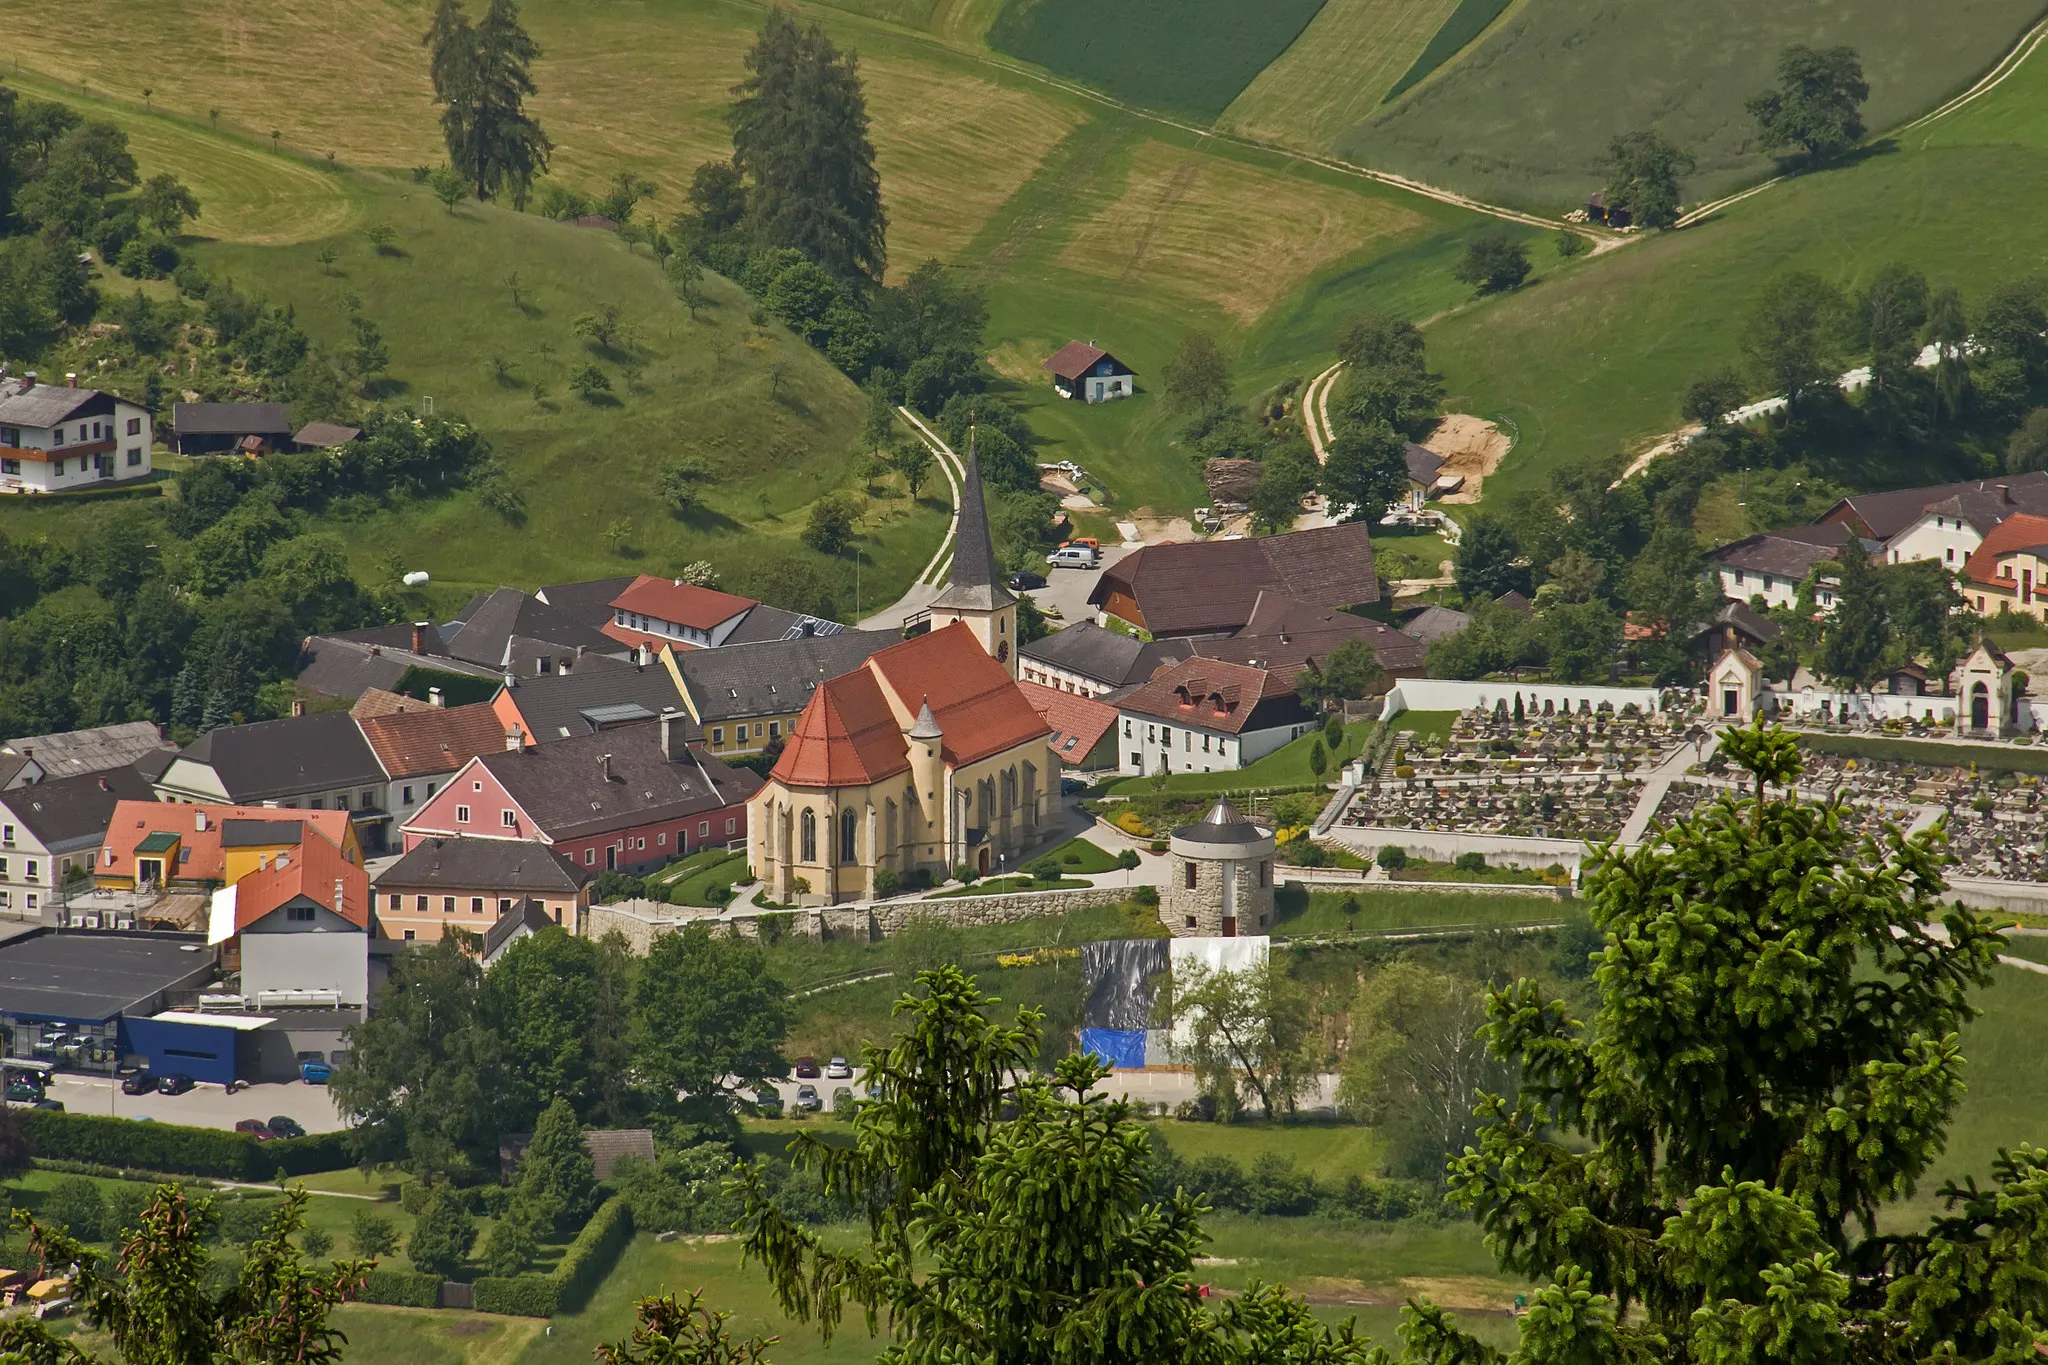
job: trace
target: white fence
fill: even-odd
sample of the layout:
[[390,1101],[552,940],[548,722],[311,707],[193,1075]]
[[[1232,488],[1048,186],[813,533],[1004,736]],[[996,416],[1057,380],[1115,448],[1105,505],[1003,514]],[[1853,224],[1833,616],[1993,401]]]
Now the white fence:
[[1404,710],[1429,711],[1468,711],[1476,707],[1491,709],[1504,698],[1512,709],[1516,695],[1521,697],[1525,714],[1542,715],[1568,711],[1573,713],[1598,711],[1603,705],[1617,712],[1631,704],[1644,714],[1660,710],[1660,692],[1654,688],[1583,686],[1547,683],[1479,682],[1431,679],[1402,679],[1387,693],[1383,717],[1389,720]]
[[[1805,687],[1795,691],[1781,686],[1766,690],[1765,698],[1780,714],[1803,718],[1824,715],[1877,721],[1914,719],[1948,725],[1955,723],[1959,698],[1952,696],[1922,696],[1861,692],[1853,693]],[[2022,729],[2029,732],[2048,729],[2048,701],[2024,698],[2018,710]]]

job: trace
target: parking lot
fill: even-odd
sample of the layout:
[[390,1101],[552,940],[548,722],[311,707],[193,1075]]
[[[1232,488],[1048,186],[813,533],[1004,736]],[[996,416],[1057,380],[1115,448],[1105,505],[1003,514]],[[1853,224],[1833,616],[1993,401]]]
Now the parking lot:
[[1123,545],[1104,545],[1099,567],[1085,570],[1045,566],[1037,570],[1048,579],[1047,587],[1031,590],[1028,594],[1043,612],[1049,607],[1058,611],[1057,625],[1065,625],[1093,619],[1093,611],[1088,605],[1088,599],[1103,569],[1115,564],[1132,551]]
[[250,1084],[229,1096],[221,1086],[202,1084],[182,1095],[168,1096],[158,1093],[131,1096],[121,1093],[119,1080],[59,1073],[53,1077],[46,1096],[65,1105],[67,1112],[140,1118],[191,1126],[232,1129],[240,1119],[265,1120],[280,1114],[297,1120],[309,1133],[335,1131],[344,1127],[327,1087],[298,1082]]

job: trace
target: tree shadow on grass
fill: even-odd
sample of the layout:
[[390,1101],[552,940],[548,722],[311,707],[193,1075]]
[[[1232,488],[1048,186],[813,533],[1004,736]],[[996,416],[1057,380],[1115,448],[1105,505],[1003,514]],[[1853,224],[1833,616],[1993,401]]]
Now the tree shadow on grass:
[[412,387],[408,381],[388,376],[384,376],[365,381],[363,385],[363,391],[366,397],[378,400],[400,396],[411,392]]
[[622,406],[620,399],[608,392],[579,393],[582,402],[589,406],[597,408],[618,408]]
[[742,529],[741,524],[733,518],[699,502],[687,510],[679,511],[671,508],[669,514],[672,520],[696,531],[736,532]]

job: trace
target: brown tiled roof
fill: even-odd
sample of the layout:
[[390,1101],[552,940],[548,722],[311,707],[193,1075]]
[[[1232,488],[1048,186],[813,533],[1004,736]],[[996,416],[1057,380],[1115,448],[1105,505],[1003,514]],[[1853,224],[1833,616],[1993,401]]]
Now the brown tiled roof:
[[755,600],[679,581],[642,574],[613,599],[611,605],[615,608],[678,624],[706,630],[745,612],[756,604]]
[[108,825],[99,872],[107,876],[131,877],[135,876],[134,849],[155,833],[175,834],[182,855],[171,875],[182,881],[218,881],[224,879],[223,825],[234,822],[294,823],[338,841],[346,837],[351,816],[347,811],[320,811],[272,807],[174,803],[123,799],[116,808]]
[[515,753],[498,746],[476,758],[552,842],[670,819],[743,803],[762,783],[752,771],[730,768],[713,756],[688,748],[672,761],[663,754],[659,722],[647,722],[536,745]]
[[1033,683],[1020,682],[1018,686],[1031,706],[1053,730],[1049,743],[1054,754],[1064,764],[1076,765],[1084,761],[1099,742],[1115,726],[1118,716],[1116,708],[1095,699]]
[[482,702],[453,707],[438,707],[414,701],[408,705],[379,715],[357,717],[358,725],[384,769],[394,780],[455,771],[475,755],[504,747],[504,728],[490,703]]
[[1042,368],[1063,379],[1075,380],[1085,375],[1094,364],[1108,355],[1106,351],[1084,342],[1070,341],[1052,356],[1042,363]]
[[1378,596],[1369,527],[1362,521],[1262,538],[1154,545],[1138,550],[1104,571],[1088,601],[1099,606],[1118,588],[1135,598],[1146,629],[1156,636],[1232,631],[1248,622],[1261,591],[1276,591],[1318,606],[1339,607],[1375,601]]
[[1283,698],[1292,699],[1294,692],[1292,675],[1212,658],[1196,657],[1163,669],[1152,679],[1119,701],[1119,709],[1206,728],[1236,733],[1244,730],[1262,702]]
[[[369,882],[365,868],[347,860],[342,851],[331,841],[310,829],[298,846],[269,865],[246,875],[235,885],[235,930],[240,931],[301,895],[363,929],[369,924]],[[337,905],[337,882],[342,893]]]
[[1296,672],[1313,660],[1319,662],[1347,639],[1362,639],[1369,645],[1379,666],[1390,672],[1421,669],[1426,662],[1427,642],[1386,625],[1333,608],[1319,607],[1279,593],[1261,593],[1248,623],[1234,637],[1197,639],[1191,642],[1198,656],[1244,663],[1281,672]]

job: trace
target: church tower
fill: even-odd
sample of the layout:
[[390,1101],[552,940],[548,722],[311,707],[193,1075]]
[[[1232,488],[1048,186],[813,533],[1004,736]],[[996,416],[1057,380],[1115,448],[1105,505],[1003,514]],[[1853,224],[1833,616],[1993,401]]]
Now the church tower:
[[947,586],[931,605],[931,626],[936,630],[959,620],[967,623],[988,652],[1015,678],[1018,673],[1016,599],[1004,586],[995,559],[974,443],[970,436],[952,563]]

